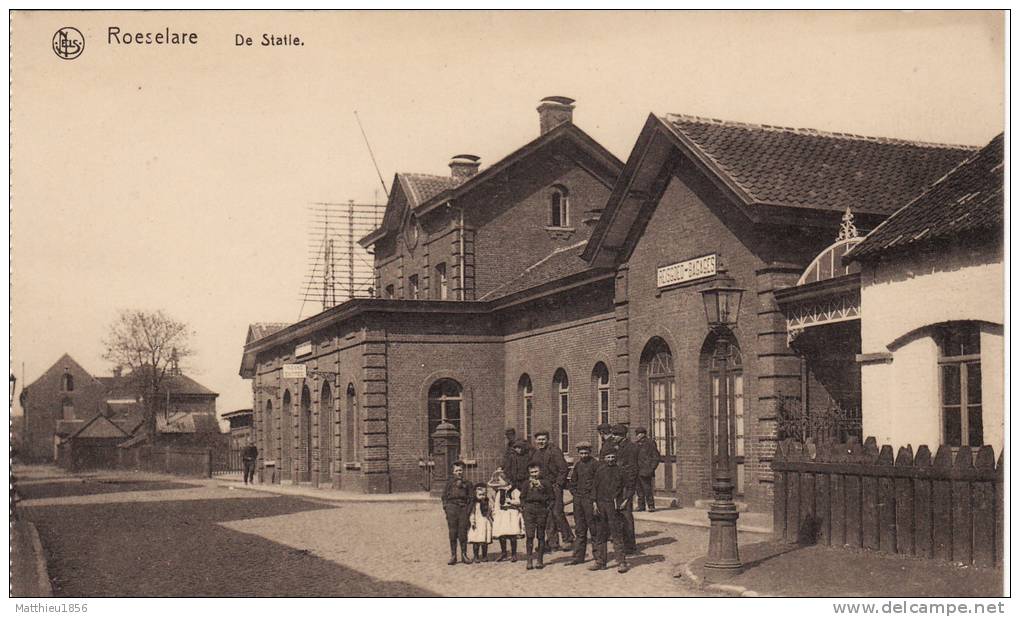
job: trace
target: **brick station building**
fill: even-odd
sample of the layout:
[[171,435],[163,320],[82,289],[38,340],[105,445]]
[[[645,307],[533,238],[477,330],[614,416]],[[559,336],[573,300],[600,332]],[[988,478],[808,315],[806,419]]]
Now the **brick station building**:
[[[470,154],[453,157],[450,177],[397,173],[382,225],[361,242],[374,249],[378,298],[351,300],[295,324],[252,324],[244,349],[240,375],[252,380],[255,430],[265,481],[306,482],[368,492],[423,490],[432,482],[430,433],[444,420],[460,431],[460,452],[475,477],[486,477],[502,457],[504,427],[529,435],[544,428],[568,454],[582,440],[598,442],[594,427],[602,421],[648,427],[664,456],[655,483],[661,497],[687,505],[709,497],[716,397],[722,379],[734,394],[729,409],[738,498],[757,511],[772,507],[770,462],[775,442],[777,401],[801,396],[804,385],[827,391],[788,344],[786,322],[773,297],[777,290],[795,285],[806,267],[833,241],[846,208],[852,208],[861,227],[874,227],[923,187],[938,179],[972,151],[967,148],[735,123],[684,116],[649,116],[625,165],[573,123],[573,100],[551,96],[539,104],[540,136],[485,169]],[[724,374],[719,371],[700,292],[725,272],[745,291]],[[305,364],[306,378],[284,378],[284,364]]]

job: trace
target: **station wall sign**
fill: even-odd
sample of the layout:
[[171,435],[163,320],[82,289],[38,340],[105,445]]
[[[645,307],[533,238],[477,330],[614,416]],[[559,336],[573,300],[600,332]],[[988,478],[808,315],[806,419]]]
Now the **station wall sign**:
[[659,288],[713,276],[717,273],[717,254],[711,254],[657,268],[657,287]]

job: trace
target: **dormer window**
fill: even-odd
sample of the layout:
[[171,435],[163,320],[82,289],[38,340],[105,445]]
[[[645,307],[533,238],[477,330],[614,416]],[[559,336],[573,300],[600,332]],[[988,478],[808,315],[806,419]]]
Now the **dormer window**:
[[562,228],[569,227],[569,200],[567,190],[561,186],[555,186],[551,188],[550,199],[550,226],[556,228]]

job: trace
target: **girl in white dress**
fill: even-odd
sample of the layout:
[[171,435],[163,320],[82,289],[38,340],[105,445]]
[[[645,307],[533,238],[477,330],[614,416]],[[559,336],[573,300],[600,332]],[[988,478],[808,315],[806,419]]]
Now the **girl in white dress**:
[[[491,501],[492,505],[493,534],[499,541],[501,549],[501,554],[497,561],[504,561],[509,558],[511,562],[517,562],[517,539],[524,536],[523,519],[520,508],[520,491],[512,487],[506,478],[501,469],[496,469],[487,485],[495,492]],[[509,542],[511,552],[508,556],[507,547]]]
[[474,563],[480,563],[487,560],[487,549],[492,540],[492,507],[485,484],[477,483],[474,488],[475,496],[469,519],[470,527],[468,533],[468,541],[472,548]]

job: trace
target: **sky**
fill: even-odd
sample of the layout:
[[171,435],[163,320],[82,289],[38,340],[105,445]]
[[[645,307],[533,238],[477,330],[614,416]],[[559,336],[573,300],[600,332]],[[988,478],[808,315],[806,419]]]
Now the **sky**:
[[[359,114],[388,188],[396,171],[446,174],[452,154],[479,154],[484,168],[537,136],[539,99],[555,94],[577,99],[574,122],[624,161],[649,113],[683,113],[730,120],[959,144],[982,145],[1004,129],[1004,21],[998,12],[787,12],[252,12],[50,12],[13,14],[11,76],[11,366],[20,386],[33,381],[66,351],[94,375],[109,375],[112,367],[102,359],[102,338],[119,309],[161,309],[192,326],[194,354],[185,372],[219,394],[220,413],[251,406],[250,384],[237,375],[248,323],[262,321],[293,322],[316,311],[299,299],[306,265],[307,204],[319,201],[386,201],[353,112]],[[125,32],[197,32],[197,45],[171,46],[109,44],[109,27]],[[84,33],[85,49],[76,60],[62,60],[51,49],[53,34],[66,25]],[[297,35],[305,45],[260,47],[262,33]],[[253,37],[252,47],[235,45],[237,34]]]

